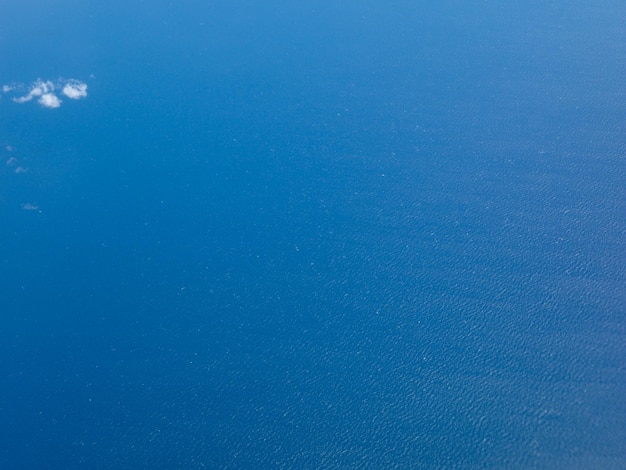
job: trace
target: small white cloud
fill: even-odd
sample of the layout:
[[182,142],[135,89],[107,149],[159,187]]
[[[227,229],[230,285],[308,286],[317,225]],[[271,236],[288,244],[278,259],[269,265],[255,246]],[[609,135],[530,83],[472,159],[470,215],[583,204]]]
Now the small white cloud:
[[4,93],[8,93],[12,92],[17,93],[27,91],[26,93],[12,98],[15,103],[25,103],[37,98],[37,102],[44,107],[49,108],[57,108],[61,106],[62,102],[54,92],[59,89],[64,95],[73,100],[81,99],[87,97],[87,84],[75,79],[58,79],[56,83],[49,80],[45,81],[40,78],[27,87],[22,84],[15,84],[5,85],[1,88]]
[[45,82],[40,79],[38,79],[35,83],[33,89],[33,90],[37,90],[38,95],[39,94],[43,94],[48,93],[54,91],[55,87],[55,85],[50,81],[45,81]]
[[87,85],[79,81],[72,80],[64,86],[62,91],[65,95],[71,99],[79,99],[87,97]]
[[38,101],[42,106],[49,108],[57,108],[61,106],[61,101],[57,96],[52,93],[46,93],[41,96]]
[[34,98],[40,96],[44,95],[53,91],[55,86],[49,81],[45,82],[39,79],[33,83],[29,91],[26,95],[12,99],[17,103],[22,103],[30,101]]
[[29,203],[24,203],[21,205],[22,209],[29,211],[39,211],[39,207],[37,204]]
[[24,103],[29,101],[32,100],[33,96],[34,95],[29,94],[24,96],[16,98],[13,98],[13,101],[17,103]]

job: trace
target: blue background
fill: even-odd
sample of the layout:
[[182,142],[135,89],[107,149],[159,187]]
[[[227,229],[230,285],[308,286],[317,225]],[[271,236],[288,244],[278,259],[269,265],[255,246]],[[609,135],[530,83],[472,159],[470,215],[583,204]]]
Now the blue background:
[[[89,97],[53,110],[0,98],[0,465],[1,469],[146,468],[626,468],[626,185],[626,45],[623,1],[332,1],[273,2],[21,0],[0,4],[0,82],[7,83],[72,77],[87,82]],[[3,163],[13,156],[30,171],[17,175]],[[37,204],[39,211],[22,210],[25,203]]]

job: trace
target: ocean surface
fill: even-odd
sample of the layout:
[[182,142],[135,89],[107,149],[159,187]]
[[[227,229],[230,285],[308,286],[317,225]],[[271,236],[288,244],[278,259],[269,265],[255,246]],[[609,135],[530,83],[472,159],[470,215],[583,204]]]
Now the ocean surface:
[[0,469],[624,469],[626,465],[626,13],[623,0],[426,1],[339,0],[285,1],[2,0],[0,7]]

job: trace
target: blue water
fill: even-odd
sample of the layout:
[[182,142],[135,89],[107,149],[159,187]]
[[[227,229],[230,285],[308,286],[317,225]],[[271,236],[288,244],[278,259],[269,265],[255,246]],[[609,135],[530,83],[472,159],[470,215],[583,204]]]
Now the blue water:
[[[0,97],[0,469],[390,468],[457,469],[491,468],[626,469],[626,65],[625,11],[620,0],[583,1],[441,2],[394,1],[236,2],[110,0],[106,2],[24,0],[0,3],[0,85],[23,86]],[[87,84],[88,97],[75,101],[55,91],[62,103],[57,109],[12,100],[30,91],[37,79],[57,84],[71,78]]]

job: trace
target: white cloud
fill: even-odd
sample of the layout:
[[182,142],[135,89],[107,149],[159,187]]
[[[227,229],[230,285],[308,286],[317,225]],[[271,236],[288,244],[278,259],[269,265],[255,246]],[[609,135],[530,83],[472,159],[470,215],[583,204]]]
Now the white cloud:
[[[13,99],[14,102],[21,103],[31,101],[33,98],[49,94],[55,89],[54,84],[50,81],[45,81],[45,82],[39,79],[34,82],[30,88],[29,92],[25,95]],[[46,106],[45,104],[40,102],[42,105]]]
[[39,207],[37,204],[29,203],[24,203],[21,205],[22,209],[29,211],[39,211]]
[[57,96],[52,93],[46,93],[39,98],[38,102],[43,106],[49,108],[57,108],[61,106],[61,101]]
[[17,98],[13,98],[13,101],[17,103],[23,103],[32,100],[32,99],[34,95],[31,95],[30,94]]
[[78,81],[72,80],[64,86],[62,91],[65,95],[71,99],[79,99],[87,97],[87,85],[84,83]]
[[61,106],[62,102],[55,93],[59,88],[64,95],[73,100],[81,99],[87,97],[87,84],[75,79],[59,79],[54,82],[47,80],[38,79],[30,85],[18,84],[3,85],[2,90],[5,93],[11,93],[22,92],[21,96],[16,96],[11,99],[16,103],[25,103],[37,98],[37,102],[42,106],[48,108],[57,108]]

